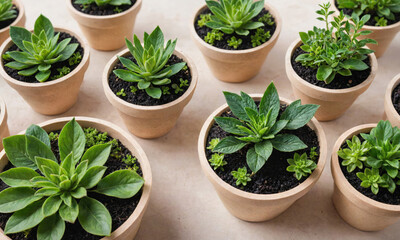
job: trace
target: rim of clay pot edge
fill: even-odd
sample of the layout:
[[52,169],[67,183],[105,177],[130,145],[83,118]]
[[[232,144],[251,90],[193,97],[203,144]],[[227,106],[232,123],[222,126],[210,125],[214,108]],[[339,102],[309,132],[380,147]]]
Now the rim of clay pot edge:
[[[123,233],[128,230],[132,222],[136,220],[145,209],[147,204],[149,200],[150,195],[152,186],[152,174],[151,170],[150,163],[143,149],[140,145],[132,136],[116,125],[110,122],[103,120],[95,118],[85,117],[81,117],[79,116],[75,118],[78,123],[80,122],[95,123],[101,125],[105,128],[111,129],[121,135],[128,142],[133,145],[135,150],[140,157],[138,160],[140,163],[143,174],[143,178],[145,179],[145,183],[143,187],[142,194],[138,204],[135,209],[126,221],[114,231],[107,237],[101,238],[101,240],[108,240],[115,239]],[[39,124],[38,125],[42,127],[62,122],[66,123],[72,119],[72,117],[63,117],[46,121]],[[0,160],[7,156],[6,155],[4,150],[0,152]],[[24,134],[26,131],[22,131],[18,134]],[[0,229],[1,233],[4,234],[2,229]]]
[[[205,154],[205,150],[208,133],[214,122],[214,117],[218,116],[229,108],[228,104],[225,104],[216,109],[213,113],[211,113],[203,125],[198,140],[198,152],[201,165],[207,165],[206,170],[211,178],[218,183],[219,186],[239,197],[255,200],[275,200],[288,198],[293,196],[316,183],[323,172],[327,156],[327,141],[322,127],[314,116],[311,121],[307,125],[316,132],[319,141],[320,147],[319,161],[318,162],[317,167],[306,180],[297,186],[284,192],[269,194],[259,194],[247,192],[236,188],[227,183],[220,178],[211,167]],[[253,99],[258,100],[262,99],[262,94],[249,94]],[[280,97],[281,103],[289,104],[293,101]]]
[[108,93],[106,96],[111,96],[114,100],[123,105],[127,107],[139,110],[157,111],[161,109],[166,109],[178,104],[186,99],[195,89],[197,85],[198,77],[198,72],[196,67],[191,59],[185,55],[179,50],[175,49],[173,54],[184,60],[187,64],[191,72],[191,76],[192,78],[191,83],[189,87],[184,94],[175,100],[171,102],[165,104],[152,106],[145,106],[133,104],[125,101],[116,96],[112,91],[109,85],[108,80],[110,74],[117,61],[119,61],[117,56],[123,56],[129,53],[129,49],[125,49],[113,56],[105,66],[102,79],[103,83],[103,87],[104,91]]
[[13,2],[17,7],[19,11],[19,14],[15,20],[8,26],[0,30],[0,34],[1,33],[9,31],[11,25],[12,26],[13,26],[21,20],[25,14],[25,10],[24,6],[21,2],[21,0],[13,0]]
[[392,95],[393,92],[396,87],[400,85],[400,74],[398,74],[392,79],[387,88],[386,87],[385,100],[386,104],[390,111],[396,113],[395,116],[396,120],[400,123],[400,116],[395,108],[393,104]]
[[[364,132],[365,133],[370,132],[371,129],[378,125],[374,123],[372,124],[365,124],[354,127],[348,130],[341,135],[336,141],[332,151],[331,170],[334,179],[334,183],[341,186],[343,188],[348,192],[350,192],[357,198],[350,198],[348,195],[348,199],[352,202],[357,206],[361,208],[368,206],[371,206],[383,210],[400,212],[400,205],[393,205],[380,202],[372,199],[364,195],[354,188],[345,177],[341,169],[339,164],[339,160],[337,152],[345,141],[349,139],[356,134]],[[338,175],[339,179],[335,180],[335,175]]]
[[[42,83],[30,83],[17,80],[13,78],[6,73],[4,69],[4,62],[3,58],[1,57],[0,62],[0,75],[8,81],[16,85],[33,88],[38,88],[46,86],[54,85],[67,80],[77,73],[85,66],[87,61],[89,60],[90,52],[88,45],[88,43],[84,40],[77,34],[73,31],[68,29],[58,27],[54,27],[55,32],[64,32],[69,34],[75,37],[79,42],[81,46],[84,50],[84,54],[81,61],[77,67],[73,71],[66,75],[58,79],[50,81],[46,81]],[[0,46],[0,52],[1,56],[3,55],[6,50],[13,44],[11,37],[10,37]]]
[[[4,125],[2,124],[6,124],[5,120],[6,121],[7,121],[6,116],[6,107],[4,99],[1,96],[0,98],[0,127]],[[0,139],[1,142],[3,140],[1,139]]]
[[72,2],[71,0],[65,0],[67,1],[67,5],[70,11],[74,12],[73,13],[85,18],[96,20],[104,20],[121,17],[121,16],[126,15],[134,11],[139,7],[141,6],[142,2],[142,0],[136,0],[135,4],[130,8],[127,10],[120,13],[109,15],[105,15],[103,16],[86,14],[79,11],[73,7]]
[[289,47],[286,53],[285,59],[286,71],[289,71],[295,77],[297,81],[316,91],[332,94],[343,94],[357,91],[363,88],[371,83],[375,77],[376,73],[378,69],[378,64],[377,59],[374,53],[368,55],[370,59],[371,68],[371,72],[367,79],[362,82],[362,83],[352,87],[343,89],[330,89],[317,86],[312,84],[308,82],[302,78],[295,72],[291,63],[291,58],[295,50],[302,42],[300,38],[297,38]]
[[274,18],[275,19],[276,27],[275,31],[271,38],[266,42],[261,45],[254,48],[247,49],[241,50],[229,50],[218,48],[207,43],[202,39],[199,36],[196,31],[194,27],[195,21],[200,12],[206,8],[207,6],[206,4],[202,6],[199,10],[196,11],[192,20],[190,23],[190,29],[192,34],[197,40],[199,42],[205,47],[206,47],[220,53],[237,55],[251,53],[251,52],[255,52],[270,45],[280,34],[281,29],[282,25],[282,21],[281,18],[276,9],[267,3],[265,3],[264,8],[269,11]]

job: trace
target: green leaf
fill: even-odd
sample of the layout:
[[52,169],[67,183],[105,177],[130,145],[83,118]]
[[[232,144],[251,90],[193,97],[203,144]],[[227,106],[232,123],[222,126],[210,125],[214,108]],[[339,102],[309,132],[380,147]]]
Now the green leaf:
[[303,141],[300,140],[297,136],[289,134],[281,134],[276,136],[273,140],[272,138],[271,140],[273,147],[279,151],[284,152],[291,152],[307,148],[307,144],[306,146]]
[[72,206],[72,201],[74,200],[69,192],[64,192],[64,193],[60,195],[60,197],[63,201],[64,204],[70,207]]
[[288,106],[286,109],[282,114],[280,118],[282,120],[287,120],[289,121],[285,127],[285,129],[294,130],[302,127],[308,123],[312,118],[319,107],[319,105],[312,104],[300,105],[301,100],[297,100]]
[[71,152],[61,163],[61,167],[65,170],[69,177],[72,177],[73,173],[74,175],[75,167],[75,163],[73,159],[72,158],[73,152]]
[[264,24],[260,22],[249,22],[243,25],[242,26],[243,29],[246,29],[251,30],[259,28],[264,26]]
[[309,37],[307,33],[303,32],[299,32],[299,33],[301,40],[304,44],[308,42],[307,41],[309,40]]
[[26,29],[21,27],[10,26],[10,35],[12,40],[18,47],[20,49],[24,51],[27,51],[23,43],[23,41],[27,41],[30,42],[31,40],[32,33]]
[[37,73],[35,76],[36,80],[40,81],[38,82],[43,82],[47,80],[49,77],[51,73],[51,71],[49,70],[46,71]]
[[64,203],[61,206],[59,210],[59,213],[61,217],[63,220],[74,224],[78,216],[80,210],[77,202],[75,199],[71,199],[71,206],[69,206]]
[[242,104],[244,108],[250,108],[256,111],[258,111],[258,110],[257,106],[252,98],[247,94],[243,92],[241,92]]
[[350,69],[360,71],[368,69],[370,67],[367,64],[360,60],[356,59],[349,59],[345,61],[344,60],[343,64],[346,69]]
[[230,92],[223,92],[227,103],[230,108],[230,109],[235,116],[242,120],[249,120],[248,116],[247,115],[242,102],[242,98],[238,95]]
[[96,192],[109,196],[114,197],[120,198],[124,199],[133,197],[142,187],[144,183],[143,178],[138,175],[135,171],[125,169],[121,170],[115,171],[104,178],[97,184]]
[[215,146],[214,151],[215,152],[223,153],[226,154],[230,154],[240,150],[241,149],[248,144],[248,143],[241,141],[235,138],[235,137],[230,136],[223,139]]
[[40,15],[35,22],[34,30],[34,34],[38,35],[39,36],[42,30],[43,31],[44,31],[48,39],[52,38],[54,35],[54,29],[52,24],[49,19],[42,15]]
[[268,159],[272,153],[273,149],[272,143],[270,141],[266,140],[255,144],[255,152],[259,155],[266,160],[268,160]]
[[79,203],[79,213],[78,218],[81,225],[86,231],[94,235],[103,236],[110,236],[112,227],[111,229],[112,220],[110,214],[105,206],[101,203],[93,198],[86,197],[81,199]]
[[11,188],[7,188],[4,190],[0,192],[0,212],[3,213],[9,213],[14,212],[20,210],[24,208],[33,202],[37,201],[38,200],[42,198],[39,196],[35,196],[35,190],[29,187],[13,187]]
[[107,168],[103,166],[93,166],[87,170],[82,179],[79,183],[79,186],[83,187],[87,189],[94,188],[92,187],[96,186],[103,176]]
[[279,96],[274,84],[273,85],[273,81],[267,88],[263,95],[263,96],[260,102],[259,109],[260,114],[264,114],[266,116],[271,109],[271,114],[269,120],[269,126],[272,126],[275,122],[278,116],[280,108],[280,103]]
[[45,158],[53,161],[57,161],[55,156],[51,149],[44,143],[35,137],[30,136],[26,134],[26,146],[27,152],[31,160],[32,161],[36,162],[36,157]]
[[87,196],[87,192],[85,188],[81,187],[78,187],[78,188],[71,192],[71,196],[76,199],[79,199],[84,197]]
[[76,164],[79,161],[84,151],[85,147],[86,140],[85,135],[80,125],[73,119],[65,125],[62,130],[59,136],[59,144],[60,158],[62,162],[68,154],[69,155],[73,151],[73,158]]
[[50,179],[50,174],[54,174],[58,175],[60,171],[60,167],[56,162],[52,160],[39,157],[36,157],[35,160],[38,167],[41,172],[49,179]]
[[332,74],[333,70],[330,66],[324,65],[322,65],[318,68],[316,78],[321,81],[326,81],[329,77]]
[[149,87],[145,89],[146,93],[151,97],[156,99],[160,99],[160,98],[162,94],[162,92],[160,88],[154,87]]
[[0,179],[9,186],[14,187],[31,187],[34,185],[33,184],[30,180],[35,177],[40,175],[36,172],[30,168],[22,167],[18,167],[16,168],[12,168],[0,174]]
[[149,82],[143,81],[139,81],[138,84],[138,88],[142,90],[144,89],[148,89],[146,88],[150,87],[151,83]]
[[8,220],[5,227],[4,232],[6,234],[16,233],[25,231],[26,230],[30,229],[38,225],[44,218],[42,211],[42,207],[44,200],[40,200],[33,203],[29,205],[23,209],[15,212]]
[[215,117],[214,119],[217,124],[226,132],[238,135],[246,135],[246,132],[243,131],[236,126],[244,126],[242,122],[234,118],[224,117]]
[[56,62],[61,62],[66,60],[70,58],[74,53],[78,47],[79,45],[77,43],[73,43],[68,45],[67,45],[63,51],[58,55],[62,57]]
[[26,137],[23,135],[13,135],[15,136],[8,137],[3,139],[3,143],[4,149],[10,162],[16,167],[27,167],[36,170],[37,168],[36,164],[29,156],[26,149]]
[[389,139],[393,136],[393,129],[390,122],[388,121],[383,121],[381,120],[378,124],[374,131],[374,134],[377,140],[385,141]]
[[258,172],[265,164],[267,160],[260,155],[257,154],[255,148],[250,148],[247,152],[246,158],[247,164],[254,173]]
[[36,191],[35,194],[37,196],[51,196],[59,193],[59,188],[55,187],[44,187],[46,188],[42,188]]
[[50,196],[45,200],[43,205],[42,207],[43,215],[46,217],[50,216],[56,213],[59,209],[62,202],[61,198],[58,196]]
[[111,148],[111,144],[100,144],[92,147],[87,150],[81,159],[88,160],[88,168],[95,166],[103,166],[106,162],[107,161],[110,154]]
[[117,77],[125,81],[130,82],[137,82],[141,80],[143,79],[137,76],[131,72],[127,70],[121,69],[117,69],[112,72],[117,76]]
[[163,71],[171,71],[170,73],[166,75],[167,78],[172,76],[176,74],[180,71],[181,71],[184,66],[185,68],[186,62],[180,62],[182,63],[177,63],[164,69]]
[[51,145],[49,137],[46,131],[40,127],[36,125],[33,124],[27,129],[25,135],[29,135],[30,136],[35,137],[45,144],[50,148],[51,148]]
[[60,217],[58,214],[55,214],[51,216],[46,218],[39,224],[37,232],[37,239],[44,240],[61,240],[64,234],[65,230],[65,223]]

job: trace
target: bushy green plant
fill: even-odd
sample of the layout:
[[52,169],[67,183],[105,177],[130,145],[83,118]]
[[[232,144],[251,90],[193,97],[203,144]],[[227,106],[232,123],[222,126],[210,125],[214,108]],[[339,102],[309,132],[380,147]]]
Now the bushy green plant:
[[297,153],[295,153],[293,159],[289,159],[287,160],[290,165],[285,169],[289,172],[294,172],[295,177],[299,180],[303,177],[306,177],[311,174],[313,170],[317,167],[317,164],[313,161],[309,159],[306,153],[303,153],[301,156]]
[[207,22],[211,21],[211,14],[202,14],[201,13],[200,18],[197,23],[199,27],[201,27],[205,26]]
[[86,140],[85,133],[77,122],[73,119],[64,126],[58,138],[60,161],[58,161],[51,148],[49,136],[44,129],[34,125],[28,128],[25,135],[16,135],[3,139],[4,148],[9,160],[15,167],[0,174],[0,179],[10,187],[0,192],[0,213],[13,213],[7,222],[4,231],[7,234],[22,232],[26,231],[37,226],[37,238],[57,240],[63,237],[65,229],[65,222],[74,223],[78,220],[83,229],[92,234],[102,236],[109,236],[112,229],[112,222],[110,214],[105,206],[97,200],[88,196],[88,192],[94,192],[117,198],[130,198],[142,189],[144,181],[136,172],[128,169],[115,171],[103,177],[107,168],[103,166],[109,158],[112,145],[108,143],[93,146],[85,151]]
[[242,39],[239,38],[238,40],[235,36],[233,36],[227,41],[229,46],[231,46],[235,49],[237,49],[242,43]]
[[371,31],[361,31],[364,24],[369,20],[370,16],[366,15],[359,19],[358,15],[353,15],[351,19],[352,23],[348,20],[346,20],[342,10],[338,17],[334,17],[334,21],[329,22],[329,17],[335,11],[329,11],[330,3],[326,4],[320,5],[321,9],[316,12],[321,16],[316,19],[325,22],[325,28],[320,28],[314,27],[313,30],[306,32],[300,32],[300,37],[303,44],[301,47],[306,53],[299,55],[295,60],[304,66],[318,69],[316,76],[318,80],[323,81],[327,84],[332,82],[337,74],[344,76],[351,76],[354,71],[361,71],[370,68],[367,64],[363,62],[368,56],[366,55],[375,51],[365,48],[366,44],[371,43],[376,44],[375,40],[369,39],[357,40],[358,36],[371,34]]
[[94,3],[98,6],[101,7],[103,7],[108,5],[117,6],[126,5],[130,5],[132,4],[131,0],[75,0],[75,2],[73,3],[78,4],[88,5]]
[[219,41],[223,39],[223,36],[224,34],[218,30],[214,29],[212,31],[207,33],[208,34],[204,37],[204,41],[210,44],[210,45],[214,45],[215,41]]
[[258,19],[258,21],[268,25],[271,26],[273,26],[275,23],[273,19],[271,14],[269,13],[268,13],[264,15]]
[[206,148],[208,149],[212,151],[213,151],[215,147],[220,141],[220,139],[218,138],[214,138],[209,142],[209,146]]
[[360,140],[357,136],[353,136],[352,140],[346,140],[346,142],[348,146],[348,148],[338,150],[338,155],[343,159],[342,164],[342,165],[347,167],[347,171],[350,172],[354,171],[357,168],[361,169],[363,168],[363,164],[367,159],[367,154],[370,149],[370,144],[366,141],[365,140],[362,144]]
[[225,170],[223,168],[227,163],[224,159],[224,154],[220,154],[216,153],[214,154],[213,154],[209,160],[211,166],[215,168],[213,169],[216,170],[220,168],[221,170]]
[[246,186],[249,181],[251,181],[251,174],[248,174],[247,172],[247,168],[245,167],[241,168],[237,168],[239,169],[236,171],[232,171],[231,174],[236,181],[236,185],[239,186],[241,185]]
[[265,32],[265,30],[261,28],[260,28],[256,30],[256,32],[252,35],[251,36],[251,40],[253,48],[261,45],[269,39],[271,38],[271,36],[270,31]]
[[379,187],[388,188],[388,186],[387,182],[380,174],[378,169],[371,168],[373,169],[366,168],[363,172],[359,172],[356,174],[358,178],[362,181],[361,186],[365,188],[370,188],[372,193],[376,195],[379,191]]
[[376,26],[380,26],[384,27],[382,26],[387,26],[387,20],[385,18],[381,17],[382,18],[376,17],[374,19],[376,22]]
[[185,62],[177,63],[173,65],[166,67],[165,66],[172,55],[176,45],[177,40],[167,42],[166,46],[164,48],[164,36],[160,28],[157,26],[155,30],[150,35],[145,32],[144,35],[144,45],[143,47],[138,37],[135,34],[133,43],[126,39],[126,44],[130,52],[136,61],[135,63],[128,59],[120,56],[117,56],[121,62],[127,69],[117,69],[112,72],[120,79],[129,82],[136,82],[139,89],[144,90],[150,97],[158,99],[162,96],[162,91],[160,86],[170,84],[171,82],[170,77],[178,73],[186,64]]
[[15,9],[12,9],[13,6],[12,1],[13,0],[0,0],[0,23],[1,21],[5,21],[7,20],[16,18],[16,13],[17,13]]

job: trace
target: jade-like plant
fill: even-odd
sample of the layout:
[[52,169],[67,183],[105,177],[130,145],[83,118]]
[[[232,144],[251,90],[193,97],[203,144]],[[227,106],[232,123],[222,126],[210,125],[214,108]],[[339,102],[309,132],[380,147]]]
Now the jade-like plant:
[[43,82],[49,79],[51,72],[51,68],[53,64],[67,60],[73,55],[79,45],[75,43],[70,44],[71,38],[67,38],[59,42],[60,33],[55,34],[53,26],[49,19],[42,15],[40,15],[36,20],[33,33],[32,33],[24,28],[11,26],[10,31],[10,35],[13,42],[21,51],[16,51],[6,52],[5,57],[14,60],[6,64],[7,67],[18,70],[18,74],[24,76],[30,76],[35,75],[36,80]]
[[16,16],[16,10],[12,9],[13,6],[12,1],[13,0],[0,0],[0,22],[15,18]]
[[116,6],[126,5],[130,5],[132,4],[131,0],[77,0],[73,3],[78,4],[88,5],[94,3],[98,6],[101,7],[109,5]]
[[311,174],[313,170],[317,167],[317,164],[312,160],[308,159],[307,153],[303,153],[301,156],[297,153],[295,153],[293,159],[288,159],[289,166],[287,167],[287,171],[290,172],[294,172],[295,177],[299,180],[303,177],[306,177]]
[[353,15],[351,19],[352,23],[346,19],[342,10],[338,16],[334,17],[334,21],[329,22],[329,17],[335,11],[329,11],[330,3],[319,5],[322,8],[315,13],[321,16],[316,19],[325,22],[325,28],[319,28],[315,27],[311,30],[307,32],[300,32],[299,34],[303,44],[300,48],[307,53],[299,55],[295,60],[304,66],[318,69],[316,76],[318,80],[323,81],[327,84],[332,82],[337,74],[344,76],[351,76],[354,71],[361,71],[370,68],[364,61],[368,56],[367,55],[375,51],[365,48],[367,43],[376,44],[375,40],[369,39],[357,40],[358,36],[367,35],[372,31],[363,31],[362,28],[369,19],[371,15],[365,15],[360,19],[357,15]]
[[115,171],[104,177],[106,169],[104,165],[110,156],[111,144],[99,144],[91,147],[85,151],[86,140],[84,132],[78,123],[73,119],[64,126],[58,137],[58,150],[60,159],[58,160],[52,150],[49,137],[45,130],[35,125],[28,128],[25,135],[16,135],[4,139],[3,144],[8,158],[14,167],[0,174],[0,179],[10,187],[0,192],[0,213],[13,213],[7,222],[4,231],[7,234],[22,232],[29,230],[37,226],[37,239],[62,239],[65,229],[65,222],[74,223],[78,220],[83,229],[92,234],[102,236],[109,236],[112,229],[112,221],[110,213],[104,205],[88,195],[92,192],[123,199],[130,198],[140,191],[144,183],[143,179],[134,171],[127,169]]
[[241,185],[246,186],[249,181],[251,181],[250,175],[252,174],[247,173],[247,168],[245,167],[242,168],[238,168],[238,170],[236,171],[232,171],[231,174],[236,181],[236,185],[239,186]]
[[150,35],[145,32],[144,35],[144,44],[143,47],[138,37],[135,34],[133,43],[126,39],[126,44],[130,52],[136,61],[134,62],[124,57],[118,56],[120,62],[128,69],[117,69],[112,72],[120,79],[129,82],[136,82],[139,89],[145,90],[148,95],[153,98],[159,99],[163,93],[160,86],[167,85],[171,83],[170,77],[176,74],[186,66],[186,62],[182,62],[167,66],[166,65],[173,53],[176,45],[177,39],[173,41],[169,40],[164,48],[164,36],[160,28],[157,26],[155,30]]
[[365,141],[361,143],[360,139],[356,136],[353,136],[352,140],[346,140],[346,141],[348,148],[338,150],[338,154],[343,160],[342,165],[347,167],[347,171],[350,172],[354,171],[357,168],[362,169],[363,167],[363,162],[367,161],[367,157],[366,155],[370,149],[370,144],[366,141]]

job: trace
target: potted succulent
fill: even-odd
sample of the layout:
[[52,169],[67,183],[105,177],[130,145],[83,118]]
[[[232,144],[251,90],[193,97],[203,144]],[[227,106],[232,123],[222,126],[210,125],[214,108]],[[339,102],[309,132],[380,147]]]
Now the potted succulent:
[[118,49],[124,46],[124,38],[133,36],[133,30],[137,14],[141,8],[142,0],[66,0],[69,11],[72,16],[78,23],[80,28],[84,34],[92,48],[99,50],[109,51]]
[[9,136],[9,130],[7,122],[8,119],[7,110],[4,100],[0,97],[0,151],[3,149],[2,141],[1,140],[4,138]]
[[130,132],[137,136],[144,138],[155,138],[166,134],[172,129],[184,108],[192,98],[197,82],[198,75],[197,70],[191,60],[175,49],[177,40],[169,40],[165,45],[164,40],[164,35],[158,26],[150,35],[145,32],[143,46],[138,38],[135,34],[133,43],[126,39],[126,44],[128,48],[119,53],[110,60],[105,68],[103,76],[103,86],[106,96],[111,103],[119,112]]
[[41,15],[36,20],[34,29],[32,32],[20,27],[10,27],[10,38],[6,40],[0,49],[1,55],[1,61],[0,74],[11,87],[15,89],[36,112],[47,115],[54,115],[64,113],[74,105],[77,100],[80,87],[89,64],[89,49],[84,41],[76,34],[69,30],[61,28],[53,28],[52,24],[49,19]]
[[384,105],[385,115],[390,122],[395,126],[400,127],[400,74],[396,76],[395,76],[391,82],[389,84],[386,90],[384,102]]
[[9,36],[10,25],[11,26],[18,26],[23,27],[25,24],[26,19],[25,14],[25,10],[23,5],[20,0],[0,0],[0,44],[2,44]]
[[201,130],[198,143],[198,152],[201,165],[205,174],[214,187],[226,208],[235,216],[246,221],[258,222],[271,219],[279,215],[292,205],[295,201],[307,193],[319,178],[323,170],[327,155],[327,145],[323,129],[313,115],[319,106],[310,104],[301,105],[300,99],[291,103],[287,100],[280,98],[273,83],[271,83],[263,95],[248,95],[242,91],[240,95],[228,92],[224,92],[227,103],[219,108],[211,114],[204,124]]
[[307,32],[300,32],[300,39],[293,42],[286,53],[285,62],[286,73],[291,83],[296,98],[300,98],[304,103],[312,103],[321,105],[316,114],[316,118],[321,121],[327,121],[335,119],[341,116],[350,107],[360,94],[366,91],[372,82],[377,72],[377,61],[373,51],[364,46],[368,43],[375,43],[375,41],[370,39],[358,40],[356,38],[361,35],[366,35],[371,32],[361,30],[364,23],[368,21],[368,14],[360,19],[355,15],[351,22],[346,19],[342,11],[333,21],[329,22],[329,18],[333,11],[329,11],[330,3],[320,5],[321,9],[317,11],[318,19],[325,23],[325,28],[319,28],[315,27],[311,30]]
[[0,163],[2,170],[0,177],[1,181],[0,204],[0,227],[5,230],[0,233],[1,239],[50,239],[55,240],[64,238],[71,239],[97,239],[102,236],[107,236],[101,239],[133,239],[139,227],[143,215],[147,207],[150,193],[152,180],[150,166],[145,154],[136,141],[128,134],[115,125],[98,119],[79,117],[75,119],[67,118],[54,119],[39,125],[32,125],[23,133],[3,139],[4,149],[0,154]]
[[202,53],[215,77],[221,81],[230,82],[244,82],[254,77],[260,70],[267,56],[277,41],[281,30],[282,23],[277,11],[273,7],[268,4],[264,4],[264,0],[253,2],[253,0],[224,0],[220,1],[210,0],[206,0],[206,5],[202,6],[194,15],[190,28],[192,37],[198,47]]
[[400,216],[399,186],[400,130],[396,127],[392,127],[389,121],[381,121],[377,124],[369,124],[357,126],[343,133],[335,143],[332,155],[331,167],[334,183],[333,203],[340,216],[348,223],[352,226],[360,230],[367,231],[374,231],[381,230],[399,220]]
[[[383,55],[396,35],[400,30],[400,0],[386,0],[382,1],[370,0],[330,0],[332,8],[337,14],[341,10],[343,10],[345,14],[350,15],[355,14],[361,17],[367,14],[372,16],[361,29],[373,32],[367,37],[377,41],[379,44],[369,44],[366,46],[375,51],[375,54],[378,58]],[[365,36],[359,36],[359,39],[365,39]]]

